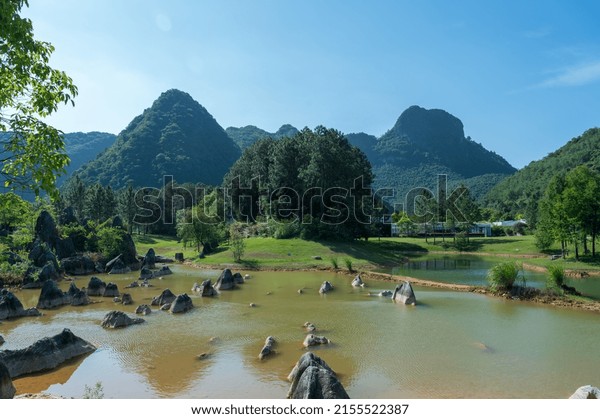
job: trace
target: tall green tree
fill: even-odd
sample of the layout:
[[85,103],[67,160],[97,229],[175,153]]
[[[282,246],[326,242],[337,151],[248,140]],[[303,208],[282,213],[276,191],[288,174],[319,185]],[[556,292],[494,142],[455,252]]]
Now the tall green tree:
[[50,43],[36,40],[33,34],[32,21],[20,16],[23,7],[28,5],[27,0],[1,0],[0,5],[0,135],[0,175],[4,180],[4,186],[14,188],[23,188],[31,190],[38,194],[43,190],[57,196],[55,181],[57,176],[63,173],[69,159],[65,152],[62,133],[41,120],[56,111],[61,103],[69,103],[74,104],[73,99],[77,94],[77,88],[65,73],[50,67],[49,61],[54,48]]
[[136,203],[136,192],[131,182],[126,188],[120,190],[117,196],[117,205],[119,213],[124,220],[126,224],[128,233],[132,234],[135,216],[138,209]]

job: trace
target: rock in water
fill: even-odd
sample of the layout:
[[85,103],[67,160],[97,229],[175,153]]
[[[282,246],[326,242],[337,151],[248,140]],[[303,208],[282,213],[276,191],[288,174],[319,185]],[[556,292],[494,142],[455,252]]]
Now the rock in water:
[[392,297],[392,300],[408,305],[416,305],[416,298],[410,282],[406,281],[404,283],[396,286],[394,293]]
[[71,304],[72,298],[68,293],[64,293],[63,291],[59,289],[55,281],[49,280],[44,281],[38,301],[36,308],[41,309],[50,309],[58,307],[69,304]]
[[303,326],[306,330],[306,331],[311,333],[315,331],[316,331],[316,327],[313,323],[309,322],[305,322]]
[[333,290],[333,285],[328,281],[324,281],[319,290],[319,293],[324,294],[332,290]]
[[125,293],[122,295],[122,299],[121,301],[123,305],[129,305],[133,304],[133,300],[131,294],[127,293]]
[[210,297],[215,296],[218,294],[217,292],[212,285],[210,279],[208,279],[203,281],[201,285],[199,285],[195,283],[192,289],[194,292],[198,292],[202,297]]
[[22,317],[27,316],[41,316],[40,312],[35,308],[32,308],[25,310],[22,304],[16,296],[11,292],[6,289],[2,289],[0,292],[0,320]]
[[600,389],[596,387],[590,385],[586,385],[579,388],[568,398],[571,399],[600,399]]
[[233,276],[233,278],[236,284],[242,284],[244,283],[244,279],[242,275],[238,272],[236,272]]
[[112,283],[108,283],[103,294],[103,297],[119,297],[120,293],[116,284]]
[[106,283],[97,277],[91,277],[86,289],[86,292],[88,296],[103,296],[106,288]]
[[[122,274],[131,272],[131,271],[130,267],[125,264],[121,259],[119,255],[114,261],[115,262],[110,265],[110,271],[107,273],[112,274]],[[107,262],[106,269],[109,269],[109,265],[112,261],[108,263]]]
[[15,396],[16,390],[14,386],[8,369],[4,363],[0,360],[0,399],[11,399]]
[[147,315],[151,314],[151,309],[147,304],[143,304],[138,306],[135,311],[136,314]]
[[74,282],[71,283],[67,292],[71,298],[71,306],[77,306],[86,305],[90,303],[89,297],[88,297],[87,293],[83,290],[78,289]]
[[163,305],[172,303],[175,300],[176,296],[167,288],[168,289],[163,290],[161,294],[158,296],[153,298],[151,302],[152,307],[153,306],[163,306]]
[[261,360],[270,355],[273,354],[273,346],[275,345],[276,341],[272,336],[270,336],[266,338],[265,343],[259,354],[259,359],[262,359]]
[[308,352],[302,355],[289,375],[288,380],[292,382],[287,397],[293,399],[349,399],[348,395],[331,368],[320,358],[309,352]]
[[0,361],[5,363],[10,373],[11,379],[22,375],[52,369],[66,361],[75,357],[95,351],[96,347],[90,343],[76,336],[68,329],[64,329],[61,333],[51,337],[47,337],[37,341],[32,345],[26,348],[18,350],[10,350],[0,351]]
[[109,311],[104,318],[101,324],[102,327],[107,328],[120,328],[129,326],[135,324],[143,323],[146,320],[139,318],[131,318],[123,312],[119,311]]
[[71,275],[85,275],[90,274],[95,272],[96,268],[94,263],[89,256],[85,255],[79,256],[73,256],[61,259],[60,263],[62,267],[66,274]]
[[360,276],[360,274],[353,279],[353,280],[351,284],[354,287],[364,287],[365,285]]
[[5,342],[4,338],[0,335],[0,346],[3,346],[1,345],[5,343]]
[[143,259],[142,263],[142,267],[145,267],[149,269],[153,269],[155,268],[156,260],[156,256],[155,252],[153,248],[150,248],[147,252]]
[[218,291],[226,290],[230,290],[235,288],[236,283],[232,273],[230,269],[225,269],[221,274],[218,279],[214,287]]
[[331,342],[326,337],[322,336],[318,336],[313,334],[308,334],[303,342],[303,346],[306,347],[314,346],[322,344],[328,344]]
[[154,277],[158,277],[163,276],[170,275],[173,273],[168,266],[162,266],[158,271],[154,273]]
[[169,311],[173,314],[187,312],[193,308],[193,304],[191,299],[188,295],[184,293],[177,296],[170,306]]
[[142,266],[140,273],[139,279],[143,280],[146,279],[151,279],[155,276],[154,275],[153,271],[149,268],[145,266]]

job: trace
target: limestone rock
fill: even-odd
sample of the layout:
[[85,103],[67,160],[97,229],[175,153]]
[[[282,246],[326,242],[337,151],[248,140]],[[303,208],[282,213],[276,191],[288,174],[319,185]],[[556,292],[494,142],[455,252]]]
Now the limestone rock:
[[299,360],[287,379],[292,382],[287,397],[293,399],[349,399],[348,395],[331,368],[320,358],[316,356],[311,352],[307,352],[301,356]]
[[276,342],[276,341],[272,336],[268,336],[265,341],[265,343],[258,356],[261,360],[270,355],[274,353],[273,348]]
[[103,296],[106,288],[106,283],[97,277],[93,276],[94,277],[91,277],[87,287],[86,292],[88,296]]
[[14,386],[8,369],[4,363],[0,361],[0,399],[12,399],[17,391]]
[[333,290],[333,285],[328,281],[324,281],[319,290],[319,293],[324,294],[332,290]]
[[239,272],[235,272],[237,273],[233,274],[233,278],[236,284],[242,284],[244,283],[244,279],[240,273]]
[[106,314],[101,324],[102,327],[107,328],[121,328],[129,326],[135,324],[143,323],[145,319],[137,318],[131,318],[123,312],[119,311],[111,311]]
[[65,273],[69,275],[87,275],[95,272],[96,268],[95,264],[88,255],[78,255],[61,259],[60,263]]
[[26,348],[18,350],[8,350],[0,351],[0,362],[4,362],[10,373],[11,378],[15,378],[23,375],[56,368],[57,366],[70,359],[95,351],[96,347],[90,343],[76,336],[68,329],[64,329],[61,333],[51,337],[47,337],[39,340],[30,346]]
[[176,296],[168,288],[164,290],[163,290],[161,294],[158,296],[153,298],[151,302],[152,307],[153,306],[162,306],[166,304],[169,304],[175,300]]
[[188,295],[184,293],[177,296],[170,306],[169,311],[173,314],[187,312],[193,308],[193,304],[191,299]]
[[131,294],[127,293],[125,293],[122,295],[121,302],[123,305],[129,305],[133,304],[133,302]]
[[235,288],[236,284],[235,280],[232,273],[230,269],[225,269],[221,274],[218,279],[214,287],[216,290],[220,291],[227,290],[231,290]]
[[56,282],[51,280],[44,281],[38,301],[36,308],[41,309],[50,309],[59,307],[64,305],[71,304],[72,299],[70,295],[64,292],[58,288]]
[[596,387],[590,385],[586,385],[579,388],[568,398],[571,399],[600,399],[600,389]]
[[116,284],[112,283],[108,283],[105,288],[103,295],[103,297],[119,297],[120,293]]
[[360,276],[360,274],[358,274],[353,280],[351,284],[354,287],[364,287],[365,285]]
[[108,273],[111,274],[122,274],[131,272],[131,270],[123,261],[120,257],[120,256],[106,264],[106,269],[110,269]]
[[147,315],[151,314],[152,310],[151,309],[147,304],[143,304],[138,306],[135,311],[136,314]]
[[308,334],[303,342],[303,346],[306,347],[314,346],[322,344],[328,344],[331,342],[326,337],[322,336],[318,336],[313,334]]
[[155,278],[156,277],[160,277],[163,276],[170,275],[173,273],[168,266],[162,266],[158,271],[154,273]]
[[305,322],[303,326],[306,330],[306,331],[311,333],[315,331],[316,330],[316,326],[313,323],[309,322]]
[[42,268],[38,274],[38,278],[39,282],[43,283],[49,280],[56,280],[61,276],[52,261],[48,261]]
[[156,256],[155,252],[153,248],[150,248],[147,252],[142,261],[142,268],[154,269],[155,268],[156,260]]
[[27,316],[37,316],[41,315],[39,311],[35,308],[32,308],[25,310],[22,304],[16,296],[11,292],[6,289],[2,289],[0,292],[0,320],[22,317]]
[[175,260],[179,262],[183,262],[184,260],[184,254],[180,252],[176,253],[175,254]]
[[402,284],[398,284],[396,287],[394,292],[392,296],[392,300],[396,302],[400,302],[407,305],[416,305],[416,298],[410,282],[406,281]]
[[196,282],[192,288],[192,291],[199,293],[202,297],[210,297],[215,296],[218,294],[217,292],[212,285],[211,281],[212,280],[208,279],[203,281],[201,285],[198,285]]
[[154,276],[154,272],[149,268],[145,266],[143,266],[140,271],[140,274],[139,279],[141,280],[148,279],[152,279]]

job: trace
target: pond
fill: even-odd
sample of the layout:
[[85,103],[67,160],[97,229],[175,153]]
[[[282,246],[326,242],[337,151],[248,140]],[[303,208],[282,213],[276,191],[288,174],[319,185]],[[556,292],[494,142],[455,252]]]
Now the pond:
[[[480,286],[488,286],[486,277],[488,270],[498,263],[507,260],[490,257],[482,257],[474,255],[452,255],[448,256],[432,255],[417,256],[412,254],[406,263],[386,271],[392,274],[442,282]],[[593,298],[600,299],[600,277],[588,277],[580,279],[568,278],[567,284],[574,287],[583,294]],[[524,274],[527,285],[539,288],[545,288],[547,273],[525,270]]]
[[[90,355],[48,373],[16,379],[15,384],[19,393],[44,391],[69,397],[81,397],[86,386],[91,387],[100,381],[106,398],[284,398],[290,385],[285,378],[303,352],[304,324],[308,320],[317,326],[317,333],[328,337],[333,343],[314,349],[338,374],[349,395],[354,398],[566,398],[580,385],[600,383],[600,362],[596,349],[600,346],[600,317],[593,313],[506,300],[474,294],[415,287],[418,306],[404,306],[383,298],[367,296],[369,292],[394,288],[392,283],[368,281],[366,289],[352,289],[351,276],[324,272],[254,272],[251,279],[234,291],[223,291],[218,298],[201,298],[189,292],[193,283],[204,278],[217,278],[218,272],[175,266],[173,275],[151,281],[154,287],[130,289],[135,305],[121,306],[106,298],[94,297],[97,303],[84,307],[67,307],[44,311],[44,316],[2,322],[0,333],[7,340],[2,349],[21,348],[42,337],[59,333],[65,327],[100,348]],[[121,330],[105,330],[99,325],[108,310],[121,309],[132,314],[137,304],[147,303],[164,288],[191,294],[195,308],[188,313],[177,315],[156,311],[146,317],[146,323]],[[276,356],[260,361],[257,356],[268,335],[276,337]],[[23,290],[17,294],[27,307],[36,304],[40,290]],[[121,291],[135,276],[131,274],[103,278],[117,283]],[[326,279],[336,287],[329,295],[319,295],[318,287]],[[195,357],[202,352],[211,355],[201,361]],[[77,280],[77,286],[86,286],[88,278]]]

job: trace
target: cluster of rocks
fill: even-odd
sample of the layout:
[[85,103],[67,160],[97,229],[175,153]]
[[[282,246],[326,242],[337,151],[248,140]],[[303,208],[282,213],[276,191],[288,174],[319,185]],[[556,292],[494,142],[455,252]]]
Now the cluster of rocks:
[[170,263],[174,260],[169,259],[156,255],[154,249],[150,248],[142,259],[139,280],[147,280],[161,277],[172,274],[172,272],[169,267],[165,265],[156,270],[156,263]]
[[67,292],[63,292],[58,286],[56,282],[52,280],[47,280],[43,284],[36,307],[39,309],[51,309],[66,305],[78,306],[90,304],[90,301],[88,295],[85,290],[80,290],[72,281]]
[[230,269],[225,269],[221,274],[215,283],[214,287],[217,291],[230,290],[235,289],[237,285],[245,283],[244,277],[237,271],[234,275]]
[[151,302],[151,306],[159,306],[161,310],[168,311],[173,314],[187,312],[193,308],[193,303],[190,297],[186,294],[175,295],[168,289],[163,290],[161,294],[153,298]]
[[208,279],[203,281],[200,285],[198,283],[194,283],[192,287],[192,292],[198,293],[199,294],[203,297],[212,297],[218,295],[218,293],[213,286],[210,279]]
[[121,311],[113,310],[106,314],[104,318],[101,323],[102,328],[112,328],[110,329],[119,328],[123,328],[135,324],[139,324],[144,322],[145,320],[141,318],[132,318],[128,316],[128,315]]

